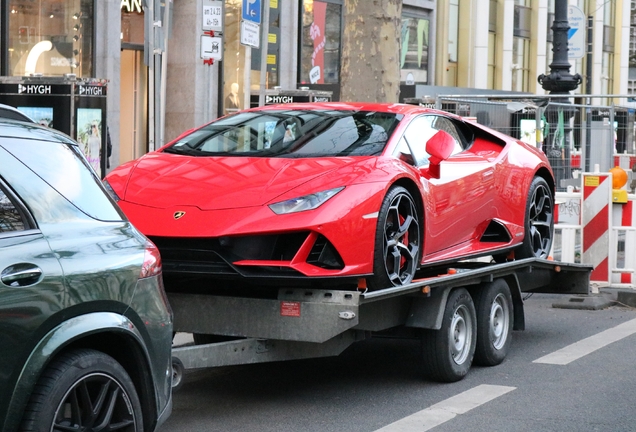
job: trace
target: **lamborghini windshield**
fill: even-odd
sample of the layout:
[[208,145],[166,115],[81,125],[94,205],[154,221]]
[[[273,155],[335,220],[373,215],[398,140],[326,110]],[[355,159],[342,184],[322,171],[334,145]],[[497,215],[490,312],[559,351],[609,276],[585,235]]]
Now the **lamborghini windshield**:
[[163,150],[164,152],[200,156],[296,157],[357,156],[380,155],[395,128],[403,115],[382,112],[329,110],[281,110],[276,111],[244,112],[225,117],[191,133]]

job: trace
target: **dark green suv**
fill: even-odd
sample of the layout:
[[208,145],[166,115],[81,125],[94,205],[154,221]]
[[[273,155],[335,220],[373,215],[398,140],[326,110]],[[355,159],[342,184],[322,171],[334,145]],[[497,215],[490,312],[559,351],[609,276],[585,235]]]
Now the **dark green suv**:
[[4,432],[21,431],[154,431],[171,413],[171,361],[172,315],[163,287],[160,256],[156,247],[134,228],[110,198],[93,170],[89,167],[76,142],[61,133],[33,124],[0,119],[0,430]]

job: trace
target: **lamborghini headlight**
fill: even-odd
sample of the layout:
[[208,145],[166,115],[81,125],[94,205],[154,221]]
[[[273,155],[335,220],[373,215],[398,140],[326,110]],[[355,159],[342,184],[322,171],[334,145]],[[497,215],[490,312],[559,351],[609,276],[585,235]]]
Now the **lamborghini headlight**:
[[345,188],[343,187],[336,188],[311,194],[276,203],[269,205],[270,209],[277,214],[283,214],[292,213],[315,209]]

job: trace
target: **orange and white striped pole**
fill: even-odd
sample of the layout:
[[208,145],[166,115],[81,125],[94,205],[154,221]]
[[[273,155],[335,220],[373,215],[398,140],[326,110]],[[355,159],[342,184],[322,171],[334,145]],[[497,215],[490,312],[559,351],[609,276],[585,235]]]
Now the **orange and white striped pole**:
[[609,253],[610,233],[612,218],[611,214],[612,192],[612,179],[610,173],[582,173],[582,187],[583,195],[581,215],[582,232],[581,236],[582,246],[582,263],[591,264],[594,268],[589,279],[594,282],[610,285]]

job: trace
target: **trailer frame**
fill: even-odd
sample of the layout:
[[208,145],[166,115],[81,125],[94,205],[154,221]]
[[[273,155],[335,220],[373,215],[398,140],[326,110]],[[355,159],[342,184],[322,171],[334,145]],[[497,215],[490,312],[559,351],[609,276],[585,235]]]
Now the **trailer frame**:
[[[542,293],[576,295],[590,294],[591,266],[529,258],[500,264],[475,261],[460,261],[427,269],[423,277],[407,285],[371,291],[350,291],[323,289],[279,288],[277,298],[230,297],[222,295],[192,294],[168,292],[168,297],[174,313],[174,329],[178,332],[219,335],[219,342],[173,348],[173,388],[180,386],[184,370],[192,369],[322,357],[338,355],[353,343],[370,337],[374,334],[396,328],[420,329],[425,332],[438,331],[443,327],[450,293],[455,289],[463,288],[474,298],[478,298],[478,290],[499,279],[503,279],[509,287],[512,313],[510,324],[514,330],[525,330],[524,293]],[[443,381],[457,380],[456,374],[438,376]]]

